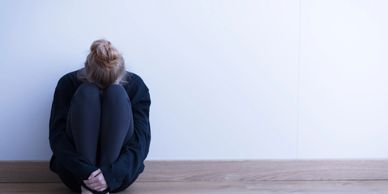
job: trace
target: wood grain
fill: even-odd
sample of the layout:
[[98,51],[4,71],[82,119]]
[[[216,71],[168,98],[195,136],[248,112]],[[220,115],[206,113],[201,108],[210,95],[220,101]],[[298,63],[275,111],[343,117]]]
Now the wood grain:
[[128,188],[126,193],[139,194],[164,194],[199,193],[203,194],[212,193],[212,194],[217,193],[237,194],[246,193],[264,194],[271,193],[287,193],[312,194],[316,193],[333,194],[345,193],[350,194],[365,194],[370,193],[379,194],[388,193],[388,181],[258,181],[256,182],[152,182],[138,182]]
[[[356,194],[366,194],[370,193],[377,194],[384,194],[388,193],[388,181],[260,181],[256,182],[137,182],[121,193],[136,194],[192,194],[196,193],[205,194],[267,194],[271,193],[280,194]],[[0,194],[16,193],[21,194],[50,194],[54,193],[61,194],[68,194],[73,193],[61,183],[0,183]]]
[[217,182],[228,181],[285,181],[314,180],[325,180],[329,181],[340,180],[388,180],[388,160],[257,160],[255,161],[151,161],[146,163],[146,168],[140,179],[142,181],[174,181],[176,182],[187,181],[191,182],[196,181],[213,181]]
[[49,169],[49,161],[0,161],[0,183],[22,183],[26,182],[37,183],[41,183],[60,182],[59,178],[53,173]]
[[[269,181],[345,181],[368,180],[388,180],[388,160],[254,160],[250,161],[146,161],[146,166],[145,170],[138,180],[138,182],[246,182]],[[59,180],[55,174],[49,171],[48,165],[48,161],[0,161],[0,183],[58,183]]]

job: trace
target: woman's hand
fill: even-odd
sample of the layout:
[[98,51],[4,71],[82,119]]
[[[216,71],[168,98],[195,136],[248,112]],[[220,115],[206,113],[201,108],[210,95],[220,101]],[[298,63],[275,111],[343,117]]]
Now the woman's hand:
[[107,185],[104,177],[101,170],[99,169],[95,170],[97,171],[92,172],[88,179],[83,181],[87,187],[96,191],[104,191],[107,187]]

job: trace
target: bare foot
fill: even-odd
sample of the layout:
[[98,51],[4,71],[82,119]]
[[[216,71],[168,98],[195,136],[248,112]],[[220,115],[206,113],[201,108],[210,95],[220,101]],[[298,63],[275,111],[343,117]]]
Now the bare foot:
[[93,193],[82,186],[81,187],[81,192],[82,190],[81,194],[93,194]]

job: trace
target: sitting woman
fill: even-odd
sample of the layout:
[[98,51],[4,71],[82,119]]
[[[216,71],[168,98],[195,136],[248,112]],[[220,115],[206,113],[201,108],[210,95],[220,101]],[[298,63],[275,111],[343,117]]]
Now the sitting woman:
[[122,191],[132,184],[143,171],[144,167],[144,161],[148,153],[151,138],[149,121],[150,95],[147,87],[139,76],[125,70],[124,60],[121,54],[106,40],[98,40],[93,42],[86,60],[84,68],[68,73],[59,80],[55,90],[52,106],[49,127],[49,134],[50,146],[53,153],[50,162],[50,169],[58,175],[65,185],[74,191],[85,193],[105,193]]

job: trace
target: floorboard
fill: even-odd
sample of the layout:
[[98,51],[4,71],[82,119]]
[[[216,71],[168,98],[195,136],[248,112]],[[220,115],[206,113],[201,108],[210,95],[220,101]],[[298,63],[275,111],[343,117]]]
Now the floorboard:
[[[257,161],[147,161],[145,170],[140,176],[136,183],[123,192],[123,194],[246,194],[371,194],[388,194],[388,160],[259,160]],[[1,161],[0,166],[0,194],[72,194],[70,190],[62,184],[56,175],[50,171],[48,161]]]
[[[267,194],[271,193],[278,194],[331,194],[384,194],[388,193],[388,181],[261,181],[257,182],[138,182],[133,185],[122,193],[125,194],[179,194],[192,194],[196,193],[205,194]],[[48,193],[69,194],[73,193],[60,183],[0,183],[0,193],[29,194],[50,194]]]

